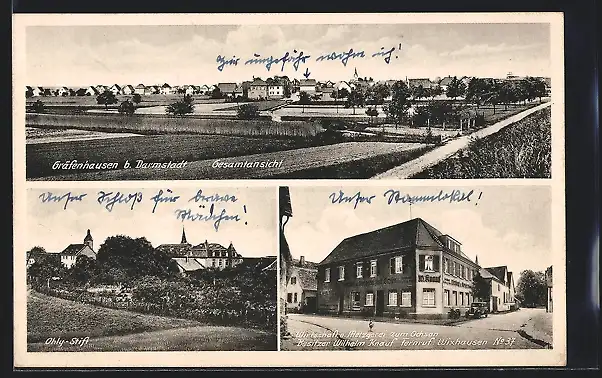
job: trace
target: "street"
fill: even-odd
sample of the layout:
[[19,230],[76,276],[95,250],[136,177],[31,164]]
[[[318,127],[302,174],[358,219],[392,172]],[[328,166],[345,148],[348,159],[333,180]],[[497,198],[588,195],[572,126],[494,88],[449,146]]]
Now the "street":
[[369,328],[369,322],[365,320],[301,314],[288,314],[288,328],[293,338],[281,340],[281,350],[409,350],[420,349],[424,350],[487,349],[536,349],[545,348],[539,343],[533,342],[519,334],[519,330],[524,329],[525,324],[546,310],[525,308],[515,312],[500,314],[491,314],[486,318],[471,320],[451,326],[418,323],[380,322],[375,321],[371,332]]

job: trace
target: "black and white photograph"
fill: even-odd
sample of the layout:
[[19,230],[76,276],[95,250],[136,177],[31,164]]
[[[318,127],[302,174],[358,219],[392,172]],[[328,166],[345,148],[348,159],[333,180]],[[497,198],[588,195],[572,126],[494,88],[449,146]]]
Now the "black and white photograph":
[[26,306],[28,352],[125,352],[150,351],[277,351],[277,322],[276,197],[273,189],[179,187],[110,189],[98,186],[93,188],[62,188],[30,189],[27,193],[27,242],[21,256],[26,262],[27,277]]
[[23,93],[25,97],[26,180],[84,180],[325,179],[359,179],[550,178],[552,160],[551,133],[552,78],[550,17],[537,22],[394,23],[390,17],[381,23],[290,23],[291,19],[282,16],[283,23],[252,24],[114,25],[29,25],[25,29]]
[[553,324],[553,269],[554,255],[563,252],[553,247],[551,193],[548,186],[426,187],[333,187],[281,188],[281,233],[285,235],[281,245],[281,288],[280,303],[285,314],[281,323],[281,349],[290,351],[375,350],[469,350],[552,349],[554,345]]

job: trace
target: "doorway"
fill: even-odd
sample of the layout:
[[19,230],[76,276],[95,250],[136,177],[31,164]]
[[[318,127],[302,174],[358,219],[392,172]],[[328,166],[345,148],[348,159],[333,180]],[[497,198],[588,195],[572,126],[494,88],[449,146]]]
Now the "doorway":
[[344,302],[344,298],[341,294],[339,297],[338,313],[340,316],[343,312]]

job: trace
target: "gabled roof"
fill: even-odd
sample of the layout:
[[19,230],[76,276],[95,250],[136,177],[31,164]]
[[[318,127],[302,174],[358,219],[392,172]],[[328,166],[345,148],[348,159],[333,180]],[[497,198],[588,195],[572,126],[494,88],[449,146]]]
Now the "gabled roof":
[[303,268],[313,269],[317,269],[318,265],[317,263],[308,261],[304,261],[304,262],[302,265],[299,259],[293,259],[292,264],[292,266]]
[[204,269],[204,265],[197,259],[195,258],[191,258],[180,257],[176,258],[172,258],[177,264],[184,272],[193,271],[197,270]]
[[255,78],[250,84],[252,86],[266,86],[268,85],[267,82],[261,79],[259,79]]
[[317,290],[317,270],[312,270],[301,268],[299,268],[297,275],[299,279],[299,284],[303,290]]
[[302,79],[299,81],[299,85],[302,86],[315,86],[316,84],[316,80],[314,79]]
[[235,83],[218,83],[218,85],[217,85],[221,93],[229,93],[236,92],[237,88],[237,84]]
[[420,218],[415,219],[366,233],[349,237],[343,240],[319,265],[327,264],[335,262],[353,259],[359,259],[372,256],[389,251],[417,247],[417,246],[442,250],[445,248],[439,238],[443,234]]
[[274,257],[274,260],[267,266],[262,269],[263,270],[268,270],[273,271],[277,270],[277,265],[276,263],[277,261]]
[[415,79],[409,79],[408,82],[410,86],[416,86],[416,87],[421,85],[426,88],[426,87],[430,87],[433,83],[427,78],[419,78]]
[[163,88],[171,88],[171,86],[169,84],[165,83],[160,87]]
[[243,262],[236,266],[236,268],[252,267],[256,269],[266,270],[270,270],[272,269],[266,269],[276,262],[276,257],[272,256],[270,257],[259,257],[243,258]]
[[484,268],[488,271],[493,275],[499,280],[502,282],[506,282],[507,274],[508,271],[507,266],[499,266],[497,267],[490,267]]
[[83,249],[88,245],[85,244],[70,244],[69,246],[64,249],[61,253],[61,255],[73,256],[77,256],[81,251]]
[[147,87],[143,84],[139,84],[134,88],[139,89],[144,89]]
[[449,85],[453,79],[452,77],[448,76],[444,78],[439,82],[439,85]]

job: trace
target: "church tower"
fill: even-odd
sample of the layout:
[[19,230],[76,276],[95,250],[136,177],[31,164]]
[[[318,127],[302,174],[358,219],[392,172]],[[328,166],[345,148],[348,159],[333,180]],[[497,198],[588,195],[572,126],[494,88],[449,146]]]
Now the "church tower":
[[476,255],[475,259],[475,263],[480,266],[478,260],[478,255]]
[[89,230],[88,228],[87,233],[84,239],[84,244],[88,246],[89,248],[93,250],[93,239],[90,232],[90,228]]
[[188,244],[187,241],[184,226],[182,230],[181,244]]
[[357,70],[357,68],[355,68],[354,77],[353,76],[354,81],[357,81],[359,77]]

